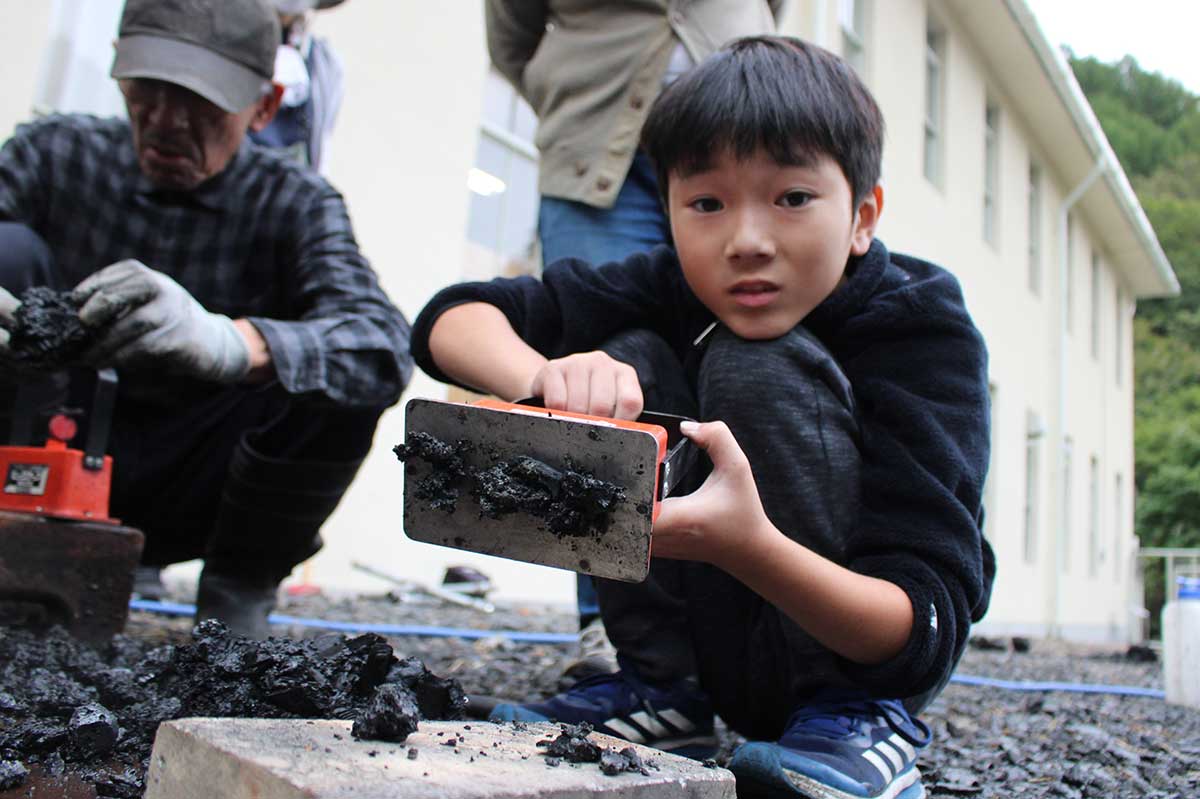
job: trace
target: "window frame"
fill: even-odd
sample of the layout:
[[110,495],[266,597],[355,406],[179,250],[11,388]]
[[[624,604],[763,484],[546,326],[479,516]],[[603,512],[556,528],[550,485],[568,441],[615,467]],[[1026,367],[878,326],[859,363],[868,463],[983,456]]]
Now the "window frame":
[[842,56],[865,82],[868,68],[867,49],[867,41],[870,12],[868,6],[871,0],[838,0],[838,16],[842,47]]
[[1040,499],[1041,444],[1045,434],[1044,428],[1040,419],[1033,410],[1026,411],[1025,456],[1025,493],[1023,527],[1023,559],[1026,564],[1035,564],[1037,560],[1037,550],[1039,527]]
[[925,103],[923,119],[923,172],[926,179],[940,189],[944,183],[944,146],[946,66],[946,32],[930,15],[926,22],[925,49]]
[[[520,95],[493,66],[485,80],[485,93],[503,85],[504,95],[496,105],[502,108],[503,125],[487,117],[487,110],[481,111],[475,153],[468,175],[468,212],[465,239],[495,257],[498,275],[508,264],[521,263],[523,270],[536,271],[540,268],[535,214],[531,240],[517,243],[517,250],[509,245],[509,214],[514,210],[511,190],[514,161],[519,160],[532,169],[536,179],[539,155],[533,141],[517,134],[521,117],[531,118],[534,114]],[[494,235],[486,242],[479,239],[473,231],[475,196],[488,197],[470,184],[476,178],[475,171],[481,171],[479,156],[485,141],[498,146],[503,152],[502,175],[485,174],[505,184],[498,208]],[[485,109],[489,106],[485,97]]]
[[1089,461],[1089,566],[1088,571],[1089,577],[1096,578],[1099,574],[1100,567],[1104,560],[1104,550],[1100,527],[1100,485],[1101,473],[1099,460],[1096,455],[1092,454]]
[[1102,272],[1100,254],[1094,247],[1091,254],[1091,268],[1090,303],[1091,314],[1090,323],[1090,355],[1095,360],[1100,360],[1101,326],[1100,320],[1101,310],[1101,302],[1100,281]]
[[985,102],[984,127],[984,169],[983,192],[983,239],[995,249],[999,249],[1000,238],[999,233],[1000,182],[1001,110],[999,104],[988,98]]
[[1043,233],[1042,219],[1043,197],[1043,180],[1041,166],[1030,158],[1028,173],[1027,206],[1027,223],[1028,289],[1037,297],[1041,296],[1043,273],[1042,267]]

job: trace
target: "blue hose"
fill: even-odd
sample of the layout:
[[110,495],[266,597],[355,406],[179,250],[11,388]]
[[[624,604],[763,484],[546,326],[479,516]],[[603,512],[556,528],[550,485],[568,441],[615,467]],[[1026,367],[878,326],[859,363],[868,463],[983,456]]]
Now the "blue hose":
[[[556,644],[577,642],[579,635],[571,633],[540,633],[509,630],[482,630],[478,629],[396,624],[343,622],[297,617],[274,613],[267,618],[270,623],[353,633],[371,633],[396,636],[450,637],[470,639],[480,639],[500,637],[519,642]],[[195,614],[195,605],[134,599],[130,603],[130,609],[175,616],[191,616]]]
[[[469,639],[504,638],[516,642],[551,644],[576,643],[580,636],[572,633],[541,633],[510,630],[485,630],[434,626],[344,622],[292,616],[274,613],[267,618],[270,623],[353,633],[374,633],[387,636],[451,637]],[[1165,693],[1161,690],[1132,686],[1030,681],[1012,681],[956,673],[950,677],[950,682],[973,686],[992,687],[1015,691],[1032,692],[1055,691],[1094,694],[1110,694],[1165,699]],[[134,599],[130,603],[130,609],[173,616],[194,616],[195,605]]]

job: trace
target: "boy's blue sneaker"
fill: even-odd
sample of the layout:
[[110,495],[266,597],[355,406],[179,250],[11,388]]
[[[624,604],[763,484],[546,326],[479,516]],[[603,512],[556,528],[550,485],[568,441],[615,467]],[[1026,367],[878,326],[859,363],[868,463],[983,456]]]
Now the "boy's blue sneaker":
[[931,735],[928,726],[910,716],[898,700],[854,700],[811,704],[793,714],[784,733],[777,743],[753,742],[742,745],[733,755],[728,766],[737,778],[738,797],[807,797],[811,799],[921,799],[926,795],[915,763],[918,751],[928,745]]
[[596,731],[686,757],[705,759],[715,754],[717,744],[713,726],[713,710],[705,693],[691,681],[683,681],[665,689],[651,687],[624,670],[611,674],[603,674],[585,679],[567,691],[540,703],[497,705],[489,716],[489,721],[555,721],[574,724],[587,721]]

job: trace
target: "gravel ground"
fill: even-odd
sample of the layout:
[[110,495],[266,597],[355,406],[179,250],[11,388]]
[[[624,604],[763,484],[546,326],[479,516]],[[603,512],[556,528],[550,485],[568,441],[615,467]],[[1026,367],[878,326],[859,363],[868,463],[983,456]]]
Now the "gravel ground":
[[[1022,692],[952,683],[922,717],[934,731],[934,744],[922,754],[920,765],[930,797],[1200,797],[1200,710],[1177,707],[1155,698],[1061,692]],[[556,691],[563,667],[573,656],[572,645],[515,643],[496,636],[476,639],[401,636],[388,639],[399,656],[419,657],[433,673],[458,680],[468,694],[521,698],[543,697]],[[564,609],[530,605],[505,605],[491,614],[434,601],[400,601],[392,595],[353,598],[291,597],[280,610],[290,615],[348,621],[542,632],[574,632],[575,617]],[[1161,666],[1118,651],[1034,640],[1025,652],[1016,652],[1008,642],[993,650],[982,640],[968,650],[959,673],[1008,680],[1060,681],[1161,688]],[[134,613],[126,633],[141,643],[186,642],[189,636],[190,620]],[[723,731],[723,757],[740,741],[736,736]],[[316,635],[317,631],[295,628],[285,631],[297,636]]]
[[[922,717],[934,731],[934,743],[922,755],[920,765],[930,797],[1181,797],[1200,797],[1200,710],[1172,706],[1157,698],[1062,692],[1022,692],[952,683]],[[518,698],[547,696],[557,690],[562,668],[572,658],[572,646],[513,643],[495,637],[476,640],[407,637],[390,639],[397,652],[421,658],[432,672],[459,680],[468,693]],[[1137,657],[1143,653],[1032,640],[1027,652],[1016,652],[1006,640],[998,651],[989,647],[997,642],[977,640],[959,665],[959,673],[1015,681],[1047,681],[1162,688],[1161,664]],[[381,597],[337,602],[319,598],[292,599],[286,611],[292,615],[392,623],[572,633],[576,619],[563,609],[532,606],[501,607],[493,615],[449,605],[404,603]],[[739,741],[726,733],[723,750],[725,754]]]

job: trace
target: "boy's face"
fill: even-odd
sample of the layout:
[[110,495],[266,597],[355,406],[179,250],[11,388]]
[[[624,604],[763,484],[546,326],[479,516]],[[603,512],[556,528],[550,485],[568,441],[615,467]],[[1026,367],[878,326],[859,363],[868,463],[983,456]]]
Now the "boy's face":
[[851,188],[838,163],[825,154],[806,167],[782,165],[761,150],[742,162],[727,153],[715,158],[708,170],[686,177],[670,174],[668,200],[672,232],[685,277],[695,294],[731,331],[745,339],[771,339],[790,331],[839,286],[849,256],[864,254],[869,248],[882,204],[881,188],[852,208]]

